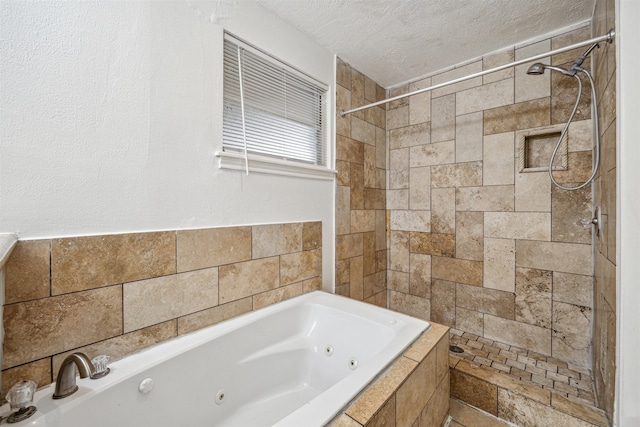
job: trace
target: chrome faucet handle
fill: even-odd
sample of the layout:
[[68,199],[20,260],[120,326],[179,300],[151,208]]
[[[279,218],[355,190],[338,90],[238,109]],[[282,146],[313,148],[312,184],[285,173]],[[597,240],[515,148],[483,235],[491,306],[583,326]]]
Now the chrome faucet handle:
[[110,362],[110,357],[106,355],[99,355],[92,359],[91,362],[93,364],[95,371],[90,377],[92,379],[98,379],[103,377],[109,374],[110,370],[108,366],[109,360]]
[[76,367],[81,378],[85,378],[95,374],[95,368],[89,359],[84,353],[76,352],[66,357],[63,362],[58,373],[53,399],[60,399],[69,396],[79,389],[76,383]]
[[6,399],[10,404],[12,410],[17,409],[17,411],[11,414],[7,419],[7,423],[16,423],[26,419],[33,415],[36,411],[36,407],[31,405],[32,404],[37,385],[34,381],[29,380],[16,383],[8,392],[6,396]]

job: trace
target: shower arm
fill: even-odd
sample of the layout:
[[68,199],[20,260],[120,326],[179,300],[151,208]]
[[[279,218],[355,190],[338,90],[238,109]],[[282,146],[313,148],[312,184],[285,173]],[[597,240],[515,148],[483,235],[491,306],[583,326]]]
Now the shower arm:
[[612,28],[607,34],[568,46],[560,48],[541,54],[499,66],[452,80],[434,85],[408,93],[389,98],[345,111],[340,111],[340,116],[343,117],[349,114],[381,105],[415,95],[478,77],[519,65],[531,62],[557,54],[562,53],[591,44],[592,45],[583,56],[586,56],[599,42],[605,42],[612,43],[615,36],[615,32]]

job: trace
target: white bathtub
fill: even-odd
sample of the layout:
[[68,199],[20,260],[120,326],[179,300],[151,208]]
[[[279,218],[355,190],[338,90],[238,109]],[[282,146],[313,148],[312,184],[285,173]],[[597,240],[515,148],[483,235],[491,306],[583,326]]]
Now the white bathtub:
[[[78,379],[79,391],[63,400],[52,400],[53,385],[38,391],[34,403],[39,411],[29,419],[14,425],[75,427],[178,426],[293,426],[321,426],[327,423],[422,332],[430,326],[427,322],[357,301],[321,292],[313,292],[244,315],[208,328],[160,344],[112,363],[110,375],[98,380]],[[140,382],[150,377],[155,385],[147,395],[139,391]],[[5,405],[2,413],[5,417],[9,408]]]

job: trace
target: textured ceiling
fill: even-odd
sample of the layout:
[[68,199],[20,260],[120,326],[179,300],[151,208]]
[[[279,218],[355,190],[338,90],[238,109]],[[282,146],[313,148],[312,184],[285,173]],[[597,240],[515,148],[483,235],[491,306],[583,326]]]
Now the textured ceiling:
[[319,44],[336,54],[383,86],[390,87],[483,55],[589,19],[593,11],[594,0],[258,0],[261,4],[306,33]]

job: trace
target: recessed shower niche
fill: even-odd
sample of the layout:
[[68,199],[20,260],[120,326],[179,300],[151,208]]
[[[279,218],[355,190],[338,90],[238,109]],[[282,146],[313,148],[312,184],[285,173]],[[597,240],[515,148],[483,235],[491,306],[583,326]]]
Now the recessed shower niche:
[[[516,132],[516,140],[518,149],[519,167],[519,172],[534,172],[547,171],[549,166],[550,159],[562,131],[562,125],[556,125]],[[563,136],[563,140],[559,147],[554,161],[553,170],[568,170],[568,145],[569,131]]]

